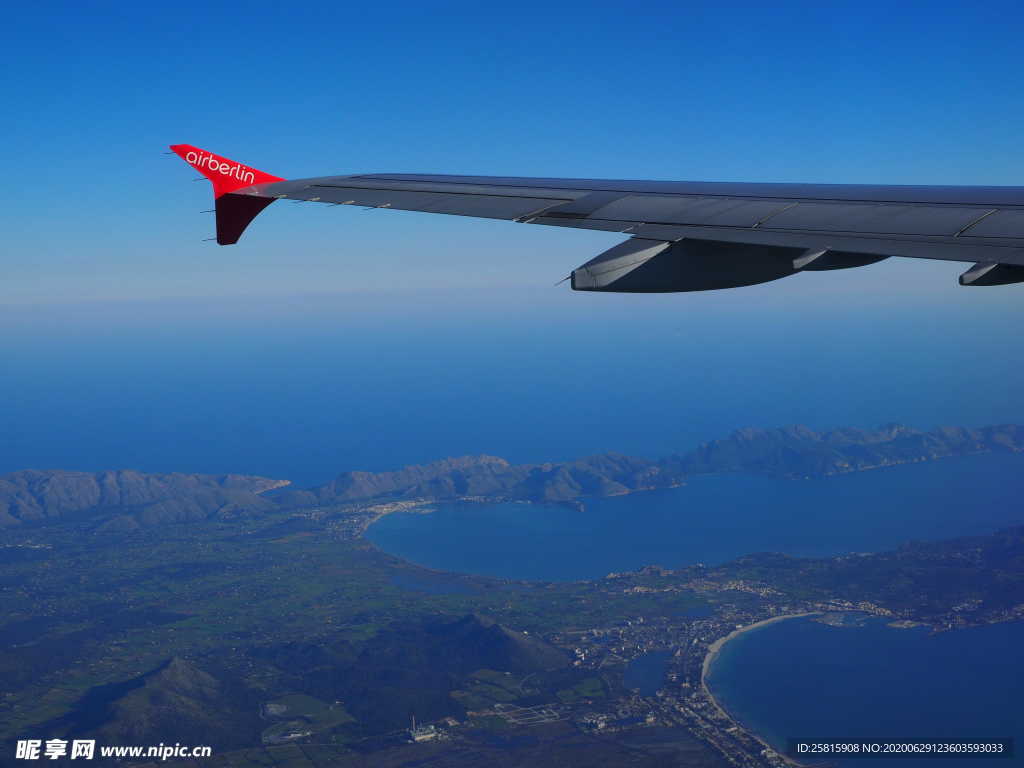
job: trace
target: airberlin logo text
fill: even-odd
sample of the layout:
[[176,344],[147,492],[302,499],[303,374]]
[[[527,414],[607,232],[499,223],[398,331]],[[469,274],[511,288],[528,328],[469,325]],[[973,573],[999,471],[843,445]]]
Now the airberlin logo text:
[[249,184],[255,183],[255,177],[253,171],[247,170],[243,166],[220,161],[212,155],[191,151],[186,154],[185,160],[198,169],[207,169]]

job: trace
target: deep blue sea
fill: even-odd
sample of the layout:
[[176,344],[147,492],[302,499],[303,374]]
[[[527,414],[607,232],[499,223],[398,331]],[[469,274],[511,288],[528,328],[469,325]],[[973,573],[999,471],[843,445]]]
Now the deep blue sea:
[[573,293],[545,286],[534,291],[377,297],[339,296],[81,304],[76,306],[0,307],[0,473],[27,468],[253,473],[291,480],[301,487],[322,483],[347,470],[383,470],[455,455],[490,453],[517,462],[555,461],[609,451],[655,458],[749,426],[873,427],[893,420],[919,427],[1024,422],[1024,356],[1016,354],[1024,313],[1003,290],[954,292],[924,301],[906,293],[844,296],[784,293],[768,287],[702,294],[634,296]]
[[367,537],[384,550],[432,568],[508,578],[566,580],[601,577],[612,571],[632,570],[645,565],[676,567],[701,562],[712,565],[752,552],[773,551],[804,557],[887,550],[911,539],[938,539],[985,533],[1024,521],[1024,455],[988,454],[899,466],[814,480],[796,480],[740,475],[695,477],[684,487],[586,500],[584,513],[565,506],[512,503],[489,505],[461,503],[442,504],[431,514],[396,513],[383,518],[368,529]]
[[[999,624],[932,635],[925,629],[892,629],[883,620],[869,619],[863,626],[837,627],[806,619],[794,619],[765,626],[737,636],[723,647],[708,676],[714,696],[736,717],[778,749],[785,750],[787,738],[816,739],[983,739],[1014,738],[1017,764],[1024,762],[1024,707],[1020,701],[1024,685],[1024,622]],[[842,766],[873,765],[936,765],[936,760],[838,760]],[[1012,761],[957,758],[940,764],[963,766],[1006,765]]]

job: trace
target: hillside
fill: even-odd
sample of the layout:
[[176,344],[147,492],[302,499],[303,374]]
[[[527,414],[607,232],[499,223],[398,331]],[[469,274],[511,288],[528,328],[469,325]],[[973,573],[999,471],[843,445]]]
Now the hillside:
[[789,477],[819,477],[901,464],[996,451],[1024,451],[1024,427],[1017,425],[990,426],[978,429],[947,427],[928,432],[892,423],[877,430],[840,429],[819,433],[800,425],[774,429],[746,429],[735,432],[728,438],[705,443],[690,453],[674,456],[661,463],[667,471],[688,475],[715,473],[744,472]]
[[564,652],[537,638],[510,630],[482,616],[471,614],[455,619],[441,617],[419,622],[397,622],[377,634],[363,651],[356,662],[336,680],[337,689],[317,691],[321,696],[342,694],[352,713],[362,721],[383,729],[401,727],[416,713],[423,721],[450,715],[464,716],[464,712],[451,694],[462,685],[472,673],[482,669],[522,674],[569,666],[569,658]]
[[799,425],[773,429],[742,429],[727,438],[704,443],[694,450],[657,461],[611,453],[564,462],[517,464],[489,455],[456,457],[384,472],[346,471],[332,481],[308,490],[292,489],[287,481],[240,475],[147,474],[128,470],[94,473],[28,470],[0,476],[0,527],[71,520],[89,520],[102,530],[123,530],[271,510],[343,503],[406,499],[451,500],[472,497],[480,499],[555,502],[678,486],[695,475],[739,472],[797,478],[818,477],[984,452],[1024,450],[1024,427],[1013,424],[976,429],[947,427],[928,432],[892,423],[874,431],[849,428],[820,432]]
[[446,459],[421,466],[410,466],[390,473],[347,472],[340,475],[332,482],[311,491],[319,501],[346,501],[370,498],[392,497],[444,499],[470,496],[511,498],[538,501],[560,501],[587,495],[608,496],[645,488],[668,487],[674,480],[663,476],[656,463],[645,459],[615,454],[605,454],[568,462],[513,465],[503,459],[491,456],[470,456]]
[[493,456],[462,457],[381,473],[345,472],[332,482],[293,497],[315,503],[392,498],[453,499],[463,497],[481,497],[534,501],[564,501],[587,496],[606,496],[679,485],[696,475],[740,472],[788,477],[819,477],[882,467],[994,451],[1024,451],[1024,427],[1013,424],[975,429],[948,427],[928,432],[892,423],[877,430],[843,429],[821,432],[799,425],[773,429],[745,429],[734,432],[730,437],[702,444],[695,450],[656,461],[610,453],[569,462],[515,465]]
[[152,744],[162,743],[208,744],[221,750],[243,745],[259,739],[260,720],[248,693],[237,685],[219,679],[185,659],[173,657],[151,671],[135,679],[90,690],[63,722],[68,735],[87,736],[108,744]]
[[287,481],[240,475],[155,474],[126,470],[91,473],[57,470],[25,470],[0,476],[0,527],[92,518],[105,525],[122,529],[207,518],[215,514],[225,515],[245,510],[274,508],[274,503],[259,496],[265,491],[288,485]]

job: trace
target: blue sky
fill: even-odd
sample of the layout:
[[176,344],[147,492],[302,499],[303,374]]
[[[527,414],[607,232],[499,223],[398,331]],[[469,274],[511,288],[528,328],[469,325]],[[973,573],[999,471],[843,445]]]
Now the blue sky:
[[4,244],[0,252],[0,432],[0,471],[34,467],[256,472],[314,482],[346,468],[382,469],[467,452],[489,452],[528,462],[612,449],[656,456],[751,425],[979,424],[1020,420],[1024,365],[1016,358],[1024,287],[959,288],[960,264],[893,259],[860,270],[807,274],[739,290],[660,295],[580,294],[552,284],[622,236],[455,217],[278,203],[265,211],[235,247],[202,242],[213,233],[210,186],[165,148],[187,142],[284,177],[380,171],[668,179],[1010,185],[1024,183],[1019,8],[1015,3],[871,2],[851,3],[340,3],[18,4],[6,9],[0,37],[3,48]]
[[[6,59],[0,79],[7,104],[0,134],[5,150],[5,242],[0,262],[0,305],[211,297],[254,297],[336,293],[357,297],[435,293],[452,312],[478,292],[513,303],[526,295],[594,303],[550,284],[620,238],[610,235],[447,217],[278,204],[264,213],[237,247],[221,248],[200,241],[212,233],[209,189],[179,159],[161,154],[169,143],[188,142],[285,177],[354,172],[391,171],[677,179],[983,184],[1022,184],[1019,33],[1022,11],[1016,2],[861,2],[714,3],[179,3],[169,7],[138,3],[59,2],[8,7],[0,37]],[[754,296],[853,296],[879,291],[945,302],[1009,302],[1014,288],[958,292],[953,284],[959,265],[892,261],[864,270],[798,277],[752,290]]]

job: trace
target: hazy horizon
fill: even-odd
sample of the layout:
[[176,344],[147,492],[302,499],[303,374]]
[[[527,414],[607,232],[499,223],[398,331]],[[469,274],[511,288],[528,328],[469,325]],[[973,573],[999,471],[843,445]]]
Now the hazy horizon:
[[519,293],[510,307],[478,295],[432,292],[379,299],[334,297],[81,303],[76,306],[4,308],[0,320],[12,332],[0,337],[0,352],[9,365],[0,389],[7,405],[0,420],[6,439],[0,453],[0,473],[26,468],[103,469],[265,474],[310,486],[348,469],[382,470],[454,455],[489,453],[517,462],[562,460],[608,451],[656,457],[750,426],[872,427],[895,421],[921,428],[1024,422],[1024,405],[1016,395],[1024,383],[1024,362],[1011,353],[1017,343],[1016,311],[1004,305],[1011,289],[968,291],[1005,300],[951,304],[937,315],[925,301],[881,294],[824,300],[810,293],[800,306],[762,286],[744,291],[660,296],[583,295],[546,287]]

